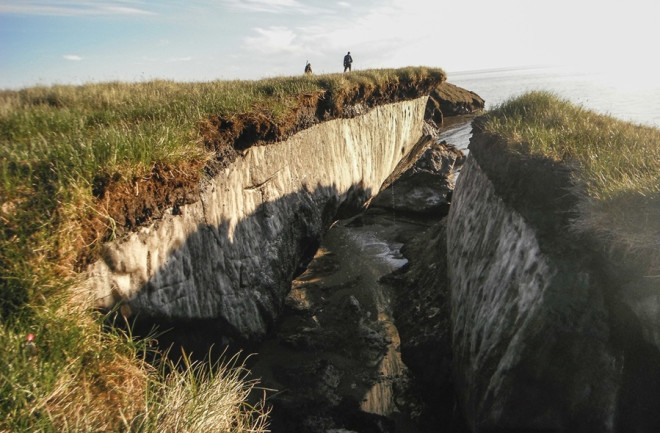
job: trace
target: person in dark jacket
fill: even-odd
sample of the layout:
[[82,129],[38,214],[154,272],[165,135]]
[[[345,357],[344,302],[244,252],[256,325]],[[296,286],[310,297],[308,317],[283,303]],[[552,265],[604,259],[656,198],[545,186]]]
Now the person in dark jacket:
[[344,67],[344,71],[345,73],[348,69],[349,73],[351,71],[351,67],[353,60],[349,51],[344,57],[344,62],[343,60]]
[[312,71],[311,64],[307,61],[304,71],[305,74],[308,75],[312,74]]

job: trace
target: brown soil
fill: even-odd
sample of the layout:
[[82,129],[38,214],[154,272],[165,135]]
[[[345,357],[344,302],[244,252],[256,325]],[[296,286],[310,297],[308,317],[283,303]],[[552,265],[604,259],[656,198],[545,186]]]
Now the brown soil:
[[471,114],[484,108],[485,102],[480,96],[473,92],[454,85],[450,83],[445,82],[434,88],[430,95],[430,100],[435,101],[444,116],[453,116],[465,114]]
[[[212,177],[232,163],[250,147],[264,145],[284,140],[294,134],[315,124],[332,119],[355,117],[376,106],[413,99],[430,94],[434,95],[435,108],[445,106],[449,116],[461,110],[455,107],[467,107],[467,100],[473,96],[481,101],[481,106],[472,104],[473,109],[483,108],[483,101],[472,93],[449,84],[428,79],[418,82],[401,82],[380,88],[359,84],[345,92],[321,92],[301,94],[293,108],[281,119],[274,118],[272,114],[258,111],[235,115],[230,118],[214,117],[199,121],[199,130],[204,146],[214,155],[206,161],[182,161],[174,165],[156,164],[148,175],[131,179],[105,173],[96,177],[93,187],[99,212],[109,218],[94,217],[82,222],[83,241],[86,245],[97,244],[117,236],[122,236],[154,218],[161,217],[165,209],[172,208],[175,214],[180,206],[197,201],[204,175]],[[76,260],[81,268],[94,259],[95,253],[84,247]],[[457,104],[453,104],[448,98],[454,98]]]
[[165,208],[172,208],[175,215],[181,206],[197,200],[203,162],[199,161],[183,161],[175,166],[163,164],[156,164],[148,176],[137,178],[129,182],[115,182],[104,193],[100,202],[104,209],[114,220],[119,227],[136,227],[152,218],[159,218]]
[[326,91],[300,95],[294,108],[282,119],[274,119],[270,113],[257,112],[243,113],[227,119],[219,117],[210,118],[200,122],[201,135],[207,149],[218,152],[227,147],[240,151],[256,145],[263,145],[283,140],[300,131],[320,122],[333,119],[354,117],[373,107],[413,99],[429,94],[439,83],[431,78],[417,82],[402,82],[384,87],[373,87],[361,84],[346,91],[338,92]]
[[[160,218],[166,209],[172,209],[172,213],[177,214],[181,206],[198,200],[204,164],[203,160],[196,161],[181,161],[175,165],[156,163],[148,175],[125,180],[118,175],[111,176],[106,173],[97,176],[94,181],[93,192],[96,198],[97,212],[84,216],[80,222],[81,230],[76,267],[82,269],[96,258],[98,247],[101,243],[125,234],[154,218]],[[88,249],[85,245],[93,245]]]

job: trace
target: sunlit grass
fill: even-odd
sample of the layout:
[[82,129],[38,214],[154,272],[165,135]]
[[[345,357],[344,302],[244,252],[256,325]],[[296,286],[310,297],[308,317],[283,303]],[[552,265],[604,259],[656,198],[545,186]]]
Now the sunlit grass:
[[178,83],[166,81],[139,83],[112,83],[71,86],[36,87],[22,90],[0,92],[0,134],[2,165],[0,174],[5,191],[16,187],[11,175],[19,169],[28,180],[47,164],[60,178],[60,184],[81,180],[89,182],[100,166],[107,171],[118,170],[125,174],[140,174],[157,162],[172,162],[182,158],[201,158],[206,150],[199,145],[198,122],[211,116],[227,118],[240,113],[267,112],[277,123],[297,107],[299,95],[329,92],[328,97],[338,99],[359,86],[367,93],[403,82],[430,80],[441,81],[445,75],[440,69],[406,68],[393,70],[373,70],[331,75],[272,78],[258,81],[218,81],[206,83]]
[[[445,75],[441,69],[403,68],[315,76],[283,77],[254,81],[217,81],[205,83],[178,83],[167,81],[92,84],[81,86],[38,87],[0,93],[0,215],[3,225],[0,235],[0,264],[7,272],[3,280],[21,300],[43,291],[44,284],[35,282],[28,284],[30,288],[21,292],[18,287],[38,273],[22,262],[43,261],[48,268],[63,258],[70,259],[69,249],[82,247],[78,238],[80,221],[91,218],[100,218],[110,227],[113,222],[96,206],[92,192],[96,176],[107,175],[127,181],[149,174],[156,163],[175,166],[183,161],[204,161],[214,156],[202,143],[199,126],[210,118],[230,119],[237,114],[264,113],[276,123],[288,120],[299,104],[301,95],[321,95],[340,106],[347,95],[354,95],[358,89],[364,98],[379,90],[383,93],[401,83],[441,82]],[[3,310],[11,307],[8,302],[23,302],[12,298],[4,301]],[[71,268],[71,263],[58,264],[59,269]]]
[[237,355],[222,363],[214,363],[190,362],[187,357],[182,360],[183,365],[169,365],[170,372],[166,377],[165,381],[152,385],[152,391],[155,395],[143,418],[134,423],[134,431],[207,433],[212,431],[246,433],[260,433],[268,430],[268,411],[264,408],[265,392],[262,399],[255,404],[250,403],[251,394],[256,390],[257,381],[246,379],[249,372],[244,365],[237,362]]
[[581,196],[580,216],[574,223],[579,230],[595,232],[620,244],[626,244],[629,250],[657,251],[660,233],[660,130],[619,120],[584,109],[547,92],[531,92],[502,104],[488,113],[485,130],[504,137],[512,150],[541,156],[565,163],[573,168],[574,192]]
[[[209,363],[190,362],[185,356],[177,365],[150,349],[152,338],[135,339],[105,321],[101,314],[92,314],[81,304],[75,305],[65,299],[50,299],[40,307],[14,315],[0,325],[0,340],[4,344],[0,356],[0,432],[107,432],[114,431],[147,433],[176,432],[265,432],[267,427],[267,413],[263,399],[255,403],[248,398],[258,384],[254,381],[246,379],[247,371],[236,356],[223,363]],[[35,335],[34,347],[28,347],[25,340],[29,332]]]
[[574,161],[580,164],[579,179],[583,182],[590,197],[607,200],[624,193],[647,195],[657,194],[660,190],[658,179],[660,171],[660,131],[655,128],[638,125],[595,113],[544,92],[532,92],[504,104],[489,112],[487,129],[505,137],[512,143],[534,154],[539,154],[560,161]]
[[[59,298],[50,298],[36,308],[25,309],[0,323],[0,339],[4,347],[0,354],[0,431],[25,432],[87,431],[108,429],[119,420],[119,410],[125,411],[125,416],[132,417],[144,410],[143,398],[152,369],[140,356],[145,343],[134,342],[112,329],[103,331],[101,322],[79,306],[72,305]],[[30,333],[35,334],[34,349],[26,347],[26,337]]]
[[[252,407],[243,400],[255,383],[245,380],[243,367],[190,365],[179,368],[156,368],[145,360],[147,340],[137,342],[113,327],[107,327],[88,305],[76,307],[67,294],[77,284],[77,258],[114,233],[114,221],[106,214],[93,193],[96,178],[103,174],[124,183],[149,174],[158,163],[171,167],[203,167],[205,162],[215,156],[205,145],[201,130],[210,120],[254,113],[265,116],[276,124],[291,122],[302,98],[319,97],[337,111],[344,104],[371,97],[382,102],[401,84],[432,86],[445,80],[442,69],[416,68],[358,71],[347,74],[272,78],[258,81],[217,81],[205,83],[178,83],[166,81],[39,87],[0,92],[0,302],[0,431],[137,431],[141,432],[182,431],[264,431],[265,419],[263,407]],[[37,336],[38,355],[27,355],[24,337],[30,332]],[[101,231],[90,237],[83,234],[84,227]]]

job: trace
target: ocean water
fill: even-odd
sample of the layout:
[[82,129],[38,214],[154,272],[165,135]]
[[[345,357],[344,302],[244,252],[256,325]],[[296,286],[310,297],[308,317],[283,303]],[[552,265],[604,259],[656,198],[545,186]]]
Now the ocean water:
[[[576,71],[565,68],[527,68],[523,69],[507,69],[448,73],[448,82],[472,91],[481,96],[486,101],[486,109],[490,109],[506,101],[523,93],[534,90],[547,90],[584,108],[638,124],[660,128],[660,76],[656,76],[649,71],[633,72],[628,75],[624,72],[602,71],[588,72]],[[441,138],[462,149],[466,149],[471,135],[471,126],[463,124],[452,127],[443,132]]]
[[632,73],[627,77],[624,72],[611,72],[599,71],[591,72],[573,71],[566,68],[532,68],[528,69],[517,69],[448,73],[448,82],[475,92],[485,99],[487,109],[530,90],[548,90],[583,107],[624,120],[660,128],[660,77],[655,76],[648,71],[644,73]]

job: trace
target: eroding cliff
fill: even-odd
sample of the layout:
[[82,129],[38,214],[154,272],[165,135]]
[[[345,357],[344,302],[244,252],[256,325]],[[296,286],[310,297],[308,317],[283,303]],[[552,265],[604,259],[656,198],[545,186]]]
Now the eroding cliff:
[[[445,360],[449,348],[448,339],[435,340],[435,329],[444,327],[449,321],[444,309],[435,307],[436,295],[447,293],[427,283],[444,280],[444,255],[434,248],[441,242],[436,234],[437,223],[447,214],[446,206],[428,207],[428,201],[446,201],[454,183],[455,170],[463,161],[462,153],[454,148],[428,137],[419,142],[395,170],[400,176],[374,198],[366,211],[354,217],[337,221],[325,235],[317,253],[304,272],[293,281],[282,315],[273,331],[257,349],[252,371],[266,387],[279,390],[272,398],[272,430],[278,432],[309,432],[350,431],[387,433],[436,431],[440,423],[448,431],[458,431],[450,423],[454,407],[453,390],[445,386],[449,374],[439,375],[437,363]],[[440,187],[429,196],[429,183]],[[427,303],[434,314],[425,315]],[[409,200],[397,200],[401,196],[409,196]],[[439,368],[444,373],[450,373],[448,368]],[[422,301],[421,315],[417,301]],[[420,275],[424,286],[418,285]]]
[[549,429],[567,431],[569,426],[590,425],[597,421],[603,431],[611,429],[617,386],[617,356],[608,348],[609,334],[601,289],[592,276],[575,261],[577,257],[552,255],[544,252],[534,230],[520,214],[505,204],[496,194],[492,184],[473,158],[469,158],[459,181],[449,219],[448,250],[451,290],[454,360],[460,392],[474,431],[497,427]]
[[[639,306],[649,290],[633,283],[644,279],[634,275],[609,278],[611,265],[587,233],[579,233],[571,229],[570,222],[575,216],[575,198],[566,166],[539,158],[508,152],[497,137],[477,131],[471,140],[470,154],[458,180],[447,222],[447,261],[450,289],[453,365],[458,395],[471,431],[557,431],[561,432],[654,431],[660,426],[656,402],[660,394],[657,387],[660,352],[647,331],[657,323],[657,318],[648,307],[641,313],[627,307],[632,304]],[[619,284],[621,280],[629,281],[628,288]]]
[[141,228],[123,240],[106,244],[102,259],[89,267],[89,284],[100,308],[120,304],[124,312],[146,318],[169,320],[213,319],[213,326],[222,334],[249,339],[261,336],[276,316],[301,261],[313,254],[323,233],[337,212],[343,208],[358,207],[379,190],[381,184],[421,136],[427,97],[375,107],[357,118],[331,120],[299,132],[284,141],[266,146],[253,147],[216,175],[205,188],[197,202],[166,210],[162,217]]

